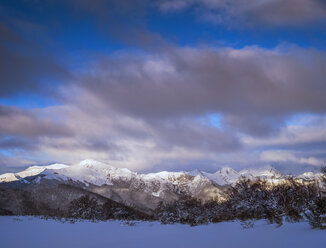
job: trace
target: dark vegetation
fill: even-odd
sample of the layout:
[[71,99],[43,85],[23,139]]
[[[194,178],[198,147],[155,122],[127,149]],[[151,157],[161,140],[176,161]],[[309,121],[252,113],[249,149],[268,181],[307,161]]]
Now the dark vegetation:
[[226,194],[227,200],[220,203],[214,202],[202,203],[197,200],[191,199],[168,205],[161,204],[157,210],[157,215],[159,220],[164,223],[173,223],[178,222],[193,225],[197,225],[212,222],[230,221],[236,219],[244,221],[249,220],[267,219],[271,223],[282,225],[284,220],[295,222],[302,220],[314,207],[318,210],[311,213],[312,217],[320,213],[325,213],[326,207],[317,203],[321,202],[325,203],[325,200],[320,198],[318,192],[318,188],[315,182],[303,184],[290,179],[286,183],[272,186],[265,181],[252,181],[244,179],[238,182],[234,187],[230,187]]
[[[251,181],[247,179],[243,179],[225,191],[225,201],[201,202],[197,199],[187,198],[168,204],[161,202],[156,209],[149,214],[135,208],[103,197],[74,187],[62,185],[57,195],[62,194],[60,199],[65,203],[65,207],[52,205],[45,201],[38,201],[36,196],[48,195],[51,189],[43,189],[44,192],[11,188],[0,187],[0,215],[35,215],[54,218],[100,220],[124,220],[128,221],[143,220],[156,220],[165,224],[178,223],[197,225],[238,219],[247,227],[252,220],[264,219],[282,226],[283,221],[297,222],[304,219],[308,220],[312,228],[326,228],[326,199],[320,189],[320,184],[315,181],[308,181],[302,182],[289,178],[286,182],[274,185],[263,180]],[[322,177],[321,181],[326,183],[326,178]],[[9,208],[16,205],[15,209]],[[326,169],[323,170],[326,176]]]
[[66,217],[71,218],[79,219],[102,220],[150,220],[154,218],[144,213],[138,211],[119,203],[109,200],[103,204],[99,204],[97,200],[87,195],[86,195],[74,200],[69,204],[69,208],[68,213]]

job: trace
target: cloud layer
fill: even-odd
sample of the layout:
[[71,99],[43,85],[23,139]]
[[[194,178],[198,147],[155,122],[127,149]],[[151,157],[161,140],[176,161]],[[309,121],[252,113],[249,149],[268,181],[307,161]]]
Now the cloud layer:
[[94,71],[80,79],[81,86],[94,94],[111,108],[132,116],[146,119],[153,122],[160,119],[203,116],[215,113],[223,113],[225,117],[223,123],[227,126],[237,127],[241,131],[259,135],[264,135],[283,125],[284,118],[289,115],[304,112],[324,114],[326,110],[324,93],[326,88],[324,83],[326,62],[325,53],[317,51],[292,47],[286,49],[281,47],[271,50],[267,50],[254,47],[248,47],[242,49],[220,48],[221,49],[207,48],[194,49],[190,48],[174,48],[161,54],[138,56],[116,56],[105,58],[96,63]]
[[[231,164],[239,167],[269,163],[294,163],[320,166],[326,154],[313,154],[319,149],[323,149],[326,138],[325,134],[324,117],[307,119],[308,124],[294,126],[287,123],[288,118],[296,114],[309,112],[311,116],[317,115],[324,116],[326,111],[325,86],[324,82],[326,63],[324,52],[294,47],[279,47],[272,50],[250,47],[241,49],[204,47],[200,48],[180,48],[172,47],[163,53],[145,54],[116,54],[98,59],[91,62],[88,70],[78,74],[75,82],[61,88],[64,105],[37,109],[28,112],[2,105],[0,131],[2,138],[1,146],[12,152],[17,152],[17,148],[21,147],[26,155],[34,157],[44,156],[52,161],[58,160],[72,163],[87,157],[108,161],[117,166],[124,166],[137,170],[152,169],[158,166],[180,168],[196,165],[210,170],[218,164]],[[309,153],[296,156],[287,153],[301,145]],[[221,125],[217,126],[209,120],[212,114],[221,114]],[[246,158],[241,161],[235,160],[234,156]],[[283,146],[284,152],[274,152]],[[260,156],[259,149],[266,149]],[[309,149],[315,143],[315,148]]]
[[[67,1],[21,1],[17,5],[8,1],[0,5],[0,54],[2,59],[0,63],[0,170],[33,164],[55,162],[74,163],[86,158],[92,158],[136,170],[151,170],[168,169],[175,170],[199,168],[214,171],[220,166],[229,165],[238,168],[270,164],[286,168],[319,168],[326,159],[326,57],[325,50],[302,44],[304,40],[320,39],[323,44],[323,25],[326,20],[326,4],[320,0],[250,0],[246,1],[226,0],[212,0],[110,1],[71,0]],[[264,40],[256,45],[249,45],[245,41],[248,30],[263,30],[263,38],[277,35],[272,44],[280,44],[272,47]],[[278,32],[290,31],[299,36],[298,44],[291,44],[279,38]],[[188,38],[207,33],[214,42]],[[321,33],[310,38],[305,32],[310,29],[318,29]],[[236,37],[240,37],[237,46],[230,42]],[[217,40],[224,35],[229,35],[226,40]],[[42,99],[52,100],[43,104]]]

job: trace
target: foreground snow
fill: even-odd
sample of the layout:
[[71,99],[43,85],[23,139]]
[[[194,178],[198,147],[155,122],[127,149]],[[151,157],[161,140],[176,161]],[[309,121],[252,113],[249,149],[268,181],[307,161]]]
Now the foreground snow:
[[0,218],[0,239],[2,248],[13,247],[35,248],[40,247],[80,247],[117,247],[121,248],[126,247],[139,247],[143,248],[150,247],[221,247],[223,248],[232,247],[312,247],[317,248],[326,246],[326,231],[316,230],[311,230],[307,223],[288,223],[278,228],[274,225],[268,225],[263,221],[255,222],[254,228],[245,229],[237,222],[229,222],[192,227],[178,224],[170,225],[162,225],[156,222],[152,223],[144,222],[138,223],[134,226],[128,226],[116,221],[110,222],[102,222],[94,223],[86,221],[78,222],[74,224],[42,219],[31,217],[1,217]]

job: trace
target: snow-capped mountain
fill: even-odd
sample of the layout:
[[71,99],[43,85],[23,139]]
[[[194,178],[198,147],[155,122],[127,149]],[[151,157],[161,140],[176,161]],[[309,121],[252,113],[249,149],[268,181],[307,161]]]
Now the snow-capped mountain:
[[[140,174],[133,172],[126,168],[117,168],[104,163],[88,159],[77,164],[69,166],[64,164],[55,164],[44,166],[32,166],[18,173],[7,173],[0,175],[0,183],[17,181],[26,182],[25,178],[39,175],[44,179],[70,180],[86,184],[86,185],[91,184],[99,186],[106,185],[113,185],[113,181],[123,181],[142,180],[145,182],[157,181],[161,183],[168,182],[175,184],[185,184],[188,177],[192,183],[197,184],[204,181],[210,181],[222,186],[235,183],[242,178],[255,179],[259,178],[268,180],[277,179],[282,179],[289,176],[282,174],[274,168],[260,169],[250,169],[242,170],[238,172],[229,167],[225,167],[213,173],[209,173],[201,170],[195,170],[188,172],[172,172],[164,171],[156,173]],[[306,172],[296,177],[302,179],[311,180],[318,179],[321,175],[321,173]]]
[[189,174],[195,176],[199,175],[205,177],[219,185],[223,185],[232,184],[236,182],[240,179],[241,175],[237,172],[231,168],[227,167],[225,167],[220,170],[214,173],[209,173],[202,171],[196,170],[189,172]]
[[[123,168],[118,168],[93,160],[85,160],[77,164],[73,165],[56,164],[44,166],[33,166],[23,171],[16,173],[7,173],[0,176],[0,215],[14,213],[19,215],[30,214],[60,216],[65,215],[69,216],[80,208],[79,203],[85,204],[85,199],[95,199],[97,206],[90,207],[95,215],[99,210],[105,218],[128,218],[145,219],[151,216],[168,223],[177,216],[183,223],[190,216],[200,222],[196,215],[210,219],[216,211],[220,211],[218,204],[225,207],[222,217],[228,212],[230,206],[223,204],[230,201],[230,192],[235,191],[233,185],[241,179],[246,178],[254,180],[259,178],[270,182],[269,190],[280,183],[288,183],[288,176],[280,173],[273,168],[236,171],[228,167],[223,168],[214,173],[210,173],[198,170],[187,172],[170,172],[164,171],[156,173],[142,174]],[[319,179],[320,175],[308,172],[295,178],[300,182],[304,181],[317,186],[312,180]],[[239,195],[233,196],[232,201],[236,201],[247,197]],[[187,211],[193,208],[194,212],[189,215]],[[232,215],[236,216],[236,209]],[[198,202],[203,205],[199,207]],[[205,206],[210,208],[209,212]],[[101,210],[97,209],[100,205]],[[301,184],[303,188],[305,184]],[[268,190],[264,193],[268,194]]]
[[[292,176],[293,175],[284,175],[272,167],[268,168],[254,169],[247,169],[239,171],[239,172],[229,167],[225,167],[220,170],[214,173],[208,173],[203,171],[197,170],[192,171],[187,174],[195,176],[199,175],[205,177],[219,185],[232,185],[239,181],[240,179],[244,178],[253,180],[258,179],[263,179],[268,181],[272,183],[276,183],[281,182]],[[307,172],[303,174],[295,177],[295,178],[299,179],[308,180],[314,180],[320,178],[322,174],[320,173]]]
[[140,174],[131,171],[125,168],[117,168],[104,163],[92,160],[85,160],[77,164],[69,166],[65,165],[38,166],[31,167],[19,173],[8,173],[0,176],[0,183],[17,187],[35,188],[40,189],[55,185],[68,185],[92,192],[121,203],[131,206],[135,206],[140,209],[148,208],[155,209],[160,202],[164,202],[169,203],[185,197],[194,197],[204,201],[211,200],[215,200],[221,196],[221,191],[218,185],[206,177],[199,175],[194,176],[184,172],[164,172],[144,174]]
[[[62,164],[56,164],[44,166],[33,166],[23,171],[16,173],[7,173],[0,176],[0,185],[8,185],[12,187],[27,188],[25,189],[36,191],[40,190],[45,198],[48,197],[46,192],[41,191],[50,187],[56,191],[60,185],[69,185],[76,188],[88,191],[127,205],[136,207],[139,209],[155,209],[160,202],[164,202],[169,203],[186,197],[198,199],[205,202],[212,200],[223,201],[225,198],[223,192],[224,188],[234,184],[242,178],[255,179],[260,178],[275,183],[286,180],[287,176],[282,174],[273,168],[251,170],[243,170],[238,172],[228,167],[223,168],[214,173],[210,173],[198,170],[187,172],[170,172],[164,171],[156,173],[142,174],[137,173],[125,168],[117,168],[105,163],[92,160],[85,160],[77,164],[69,166]],[[301,180],[313,180],[319,178],[319,175],[309,172],[297,177]]]

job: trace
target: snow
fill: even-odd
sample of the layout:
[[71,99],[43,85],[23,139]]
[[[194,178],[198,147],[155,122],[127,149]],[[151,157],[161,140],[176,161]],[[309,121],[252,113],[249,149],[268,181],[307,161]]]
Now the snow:
[[47,169],[60,169],[69,167],[69,166],[64,164],[60,164],[57,163],[55,164],[50,165],[44,167]]
[[[33,166],[23,171],[16,173],[7,173],[0,176],[0,182],[8,182],[21,180],[21,182],[25,182],[23,178],[40,174],[44,174],[49,179],[70,180],[82,182],[87,185],[92,184],[100,186],[103,185],[112,185],[114,180],[122,180],[129,181],[135,179],[141,179],[147,182],[153,181],[158,181],[162,184],[169,182],[174,184],[178,184],[182,177],[188,175],[197,177],[193,181],[194,184],[203,182],[208,179],[220,185],[234,184],[242,177],[253,179],[259,177],[276,184],[287,178],[273,168],[266,168],[243,170],[238,172],[229,167],[225,167],[214,173],[209,173],[198,170],[187,172],[172,172],[164,171],[156,173],[142,174],[138,174],[125,168],[117,168],[108,164],[89,159],[87,159],[77,164],[69,166],[62,164],[54,164],[46,166]],[[306,172],[298,177],[300,179],[317,179],[322,175],[319,173]]]
[[181,176],[185,174],[186,173],[180,172],[176,172],[160,171],[162,172],[155,173],[143,174],[141,175],[143,179],[148,180],[156,179],[159,180],[161,179],[171,181],[173,182],[174,181]]
[[87,159],[82,161],[78,164],[81,166],[86,166],[90,165],[97,166],[105,166],[105,164],[95,160],[89,159]]
[[207,178],[211,180],[220,185],[233,184],[237,182],[241,177],[244,177],[250,179],[258,178],[263,178],[269,181],[274,182],[278,182],[275,178],[283,177],[282,176],[279,172],[274,169],[270,168],[271,169],[257,169],[243,170],[239,172],[238,172],[233,169],[229,167],[223,167],[222,169],[214,173],[208,173],[203,171],[195,170],[192,171],[187,174],[194,176],[195,176],[199,175]]
[[204,173],[205,176],[214,181],[218,184],[223,185],[228,184],[232,184],[238,181],[240,177],[239,173],[234,170],[233,169],[228,167],[225,167],[218,171],[214,174]]
[[322,175],[324,174],[320,173],[306,172],[298,176],[298,178],[307,179],[305,180],[310,179],[320,179],[318,178],[322,177]]
[[15,181],[19,180],[15,175],[14,173],[7,173],[0,175],[0,182],[8,182]]
[[21,181],[26,183],[27,182],[26,180],[22,180],[23,178],[37,175],[41,173],[46,170],[50,170],[66,168],[70,166],[68,166],[63,164],[51,164],[53,165],[41,166],[32,166],[23,171],[16,173],[6,173],[2,175],[0,175],[0,182],[8,182],[21,180]]
[[51,164],[53,165],[43,166],[32,166],[21,172],[16,173],[15,175],[17,175],[22,178],[23,178],[40,174],[42,172],[47,169],[49,170],[60,169],[69,167],[69,166],[62,164]]
[[156,247],[185,247],[189,248],[196,247],[221,247],[225,248],[234,247],[264,247],[268,248],[283,247],[311,247],[318,248],[325,247],[326,239],[325,231],[317,230],[312,230],[307,223],[286,223],[280,227],[268,224],[264,221],[260,221],[256,222],[253,228],[244,229],[239,222],[226,222],[193,227],[179,224],[167,225],[162,225],[156,222],[140,222],[133,226],[126,225],[117,221],[101,222],[94,223],[86,221],[78,222],[72,224],[68,222],[64,223],[52,220],[47,220],[31,217],[10,217],[4,216],[0,218],[0,239],[2,248],[16,247],[33,248],[43,247],[54,248],[60,247],[65,248],[77,247],[81,248],[85,247],[117,247],[121,248],[128,247],[139,248]]
[[70,179],[77,182],[81,182],[87,185],[91,184],[99,186],[106,185],[113,185],[112,180],[117,179],[130,180],[138,174],[125,168],[117,168],[105,163],[100,162],[93,160],[87,159],[77,164],[66,167],[56,170],[50,170],[45,171],[46,178],[50,179],[55,178],[53,179],[58,179],[65,180]]
[[[110,169],[101,166],[97,167],[93,165],[85,164],[77,164],[79,165],[69,166],[71,167],[61,169],[57,171],[54,171],[55,175],[54,178],[56,177],[62,179],[62,180],[66,180],[69,178],[73,180],[74,181],[78,181],[87,184],[89,183],[100,186],[105,184],[108,185],[112,185],[112,183],[108,175],[108,170]],[[52,172],[47,172],[47,173],[46,177],[49,178],[53,177]]]

